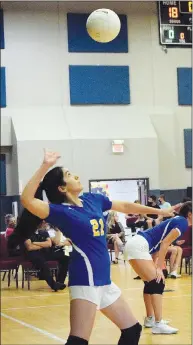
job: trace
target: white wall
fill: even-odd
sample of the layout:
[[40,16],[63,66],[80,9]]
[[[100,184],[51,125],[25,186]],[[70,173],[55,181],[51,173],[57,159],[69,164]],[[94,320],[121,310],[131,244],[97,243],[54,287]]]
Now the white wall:
[[2,132],[1,141],[0,152],[1,154],[5,154],[6,158],[6,188],[7,196],[11,196],[18,195],[19,193],[19,189],[18,168],[18,158],[17,145],[14,128],[9,117],[6,118],[10,121],[5,121],[2,116],[1,120],[1,124]]
[[12,146],[12,144],[11,123],[12,121],[10,116],[3,116],[2,114],[1,119],[1,146],[6,146],[4,147]]
[[1,146],[0,151],[1,154],[5,154],[6,164],[6,191],[8,196],[13,195],[12,180],[12,151],[11,147],[9,147]]
[[[169,49],[167,55],[163,52],[159,44],[156,2],[133,2],[83,3],[71,2],[21,3],[3,3],[5,18],[5,38],[6,48],[2,53],[2,63],[7,69],[7,108],[2,111],[3,115],[12,117],[18,143],[18,166],[20,179],[26,181],[37,166],[42,154],[42,147],[57,148],[63,155],[63,163],[83,176],[84,184],[88,187],[88,178],[141,177],[150,177],[150,189],[159,189],[185,188],[191,184],[191,170],[185,168],[184,159],[183,136],[183,128],[191,128],[191,107],[178,107],[177,94],[177,67],[189,67],[191,63],[191,49]],[[129,54],[96,54],[68,53],[66,12],[89,12],[99,7],[108,7],[128,16]],[[131,106],[91,106],[71,107],[69,101],[69,83],[68,64],[85,64],[130,65]],[[126,147],[125,153],[122,157],[112,156],[110,149],[111,139],[125,139]]]

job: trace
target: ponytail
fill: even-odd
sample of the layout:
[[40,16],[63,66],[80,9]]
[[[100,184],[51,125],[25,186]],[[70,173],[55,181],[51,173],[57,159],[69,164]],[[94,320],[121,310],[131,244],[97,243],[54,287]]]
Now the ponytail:
[[[67,197],[66,197],[65,193],[60,192],[58,188],[60,186],[65,186],[66,182],[64,181],[63,168],[61,167],[56,167],[51,170],[45,175],[43,180],[40,184],[35,194],[35,198],[43,200],[43,191],[45,191],[49,202],[56,204],[61,204],[67,201]],[[31,235],[35,232],[43,220],[34,215],[26,209],[24,209],[20,217],[17,225],[14,231],[8,238],[8,248],[14,248],[18,245],[22,243],[27,239],[31,237]]]
[[[30,238],[34,232],[35,232],[42,221],[42,219],[34,215],[26,209],[24,208],[19,218],[18,223],[15,228],[13,233],[8,237],[8,246],[9,250],[12,250],[22,243],[26,240]],[[35,198],[42,200],[43,200],[43,185],[41,182],[35,194]]]

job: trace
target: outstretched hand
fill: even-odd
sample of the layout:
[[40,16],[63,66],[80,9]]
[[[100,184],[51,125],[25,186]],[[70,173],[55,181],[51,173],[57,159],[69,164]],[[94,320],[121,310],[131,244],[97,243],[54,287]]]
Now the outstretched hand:
[[56,164],[57,160],[61,157],[59,153],[57,152],[48,151],[44,149],[44,158],[43,163],[50,167],[51,167]]

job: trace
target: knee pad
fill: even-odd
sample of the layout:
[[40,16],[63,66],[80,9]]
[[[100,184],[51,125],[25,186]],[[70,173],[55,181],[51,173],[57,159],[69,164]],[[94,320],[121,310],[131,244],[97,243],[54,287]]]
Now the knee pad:
[[142,326],[138,323],[135,324],[135,325],[129,328],[122,330],[121,329],[121,334],[122,333],[118,343],[118,345],[138,345],[138,344],[140,337],[142,329]]
[[149,295],[157,294],[161,294],[162,296],[164,289],[165,285],[162,279],[158,284],[155,279],[148,282],[144,282],[145,286],[144,287],[144,294],[151,294]]
[[68,338],[67,343],[64,345],[88,345],[88,341],[82,338],[76,336],[70,335]]

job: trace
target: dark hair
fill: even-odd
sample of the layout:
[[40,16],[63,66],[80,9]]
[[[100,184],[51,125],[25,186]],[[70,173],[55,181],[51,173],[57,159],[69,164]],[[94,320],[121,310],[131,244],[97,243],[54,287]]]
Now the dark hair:
[[21,244],[26,240],[30,238],[31,236],[36,230],[38,226],[42,221],[43,220],[36,216],[31,213],[26,209],[23,209],[23,210],[19,219],[19,221],[14,230],[12,234],[8,237],[7,241],[8,249],[12,250],[16,249],[17,246]]
[[67,202],[67,200],[66,195],[58,190],[58,187],[61,186],[65,186],[66,184],[64,180],[63,170],[62,167],[55,167],[46,174],[41,184],[41,189],[44,190],[45,190],[48,200],[52,203],[56,204],[60,204],[66,202]]
[[154,195],[150,195],[150,197],[155,203],[157,201],[157,197]]
[[182,216],[186,218],[188,217],[188,213],[192,213],[192,202],[190,201],[188,201],[184,203],[181,207],[179,211],[179,216]]
[[[62,167],[55,167],[46,174],[43,180],[40,184],[35,194],[35,198],[43,200],[43,189],[46,193],[47,198],[50,202],[56,204],[60,204],[67,201],[66,195],[58,190],[58,186],[65,186],[66,184],[64,180],[63,171]],[[38,226],[42,223],[42,219],[34,215],[26,209],[24,209],[20,217],[17,225],[14,231],[8,238],[8,245],[9,249],[13,249],[19,244],[24,242],[25,240],[30,238],[33,233],[37,230]]]
[[182,202],[184,203],[188,201],[192,201],[193,200],[189,197],[184,197]]
[[165,201],[165,196],[166,195],[162,194],[158,197],[164,199]]

